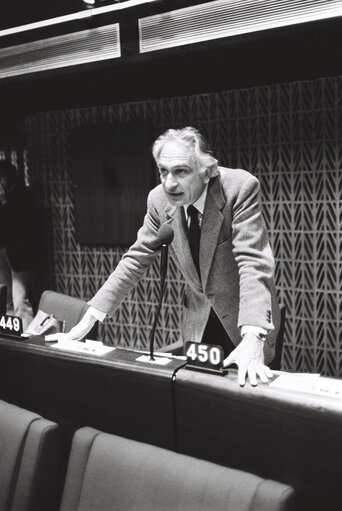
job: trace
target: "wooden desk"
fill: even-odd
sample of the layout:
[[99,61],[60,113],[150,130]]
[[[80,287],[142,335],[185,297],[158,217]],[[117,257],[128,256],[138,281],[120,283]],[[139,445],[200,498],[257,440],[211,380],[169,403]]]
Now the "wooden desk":
[[44,341],[37,339],[33,343],[0,339],[0,398],[39,413],[57,422],[71,435],[78,427],[89,425],[104,431],[149,443],[284,482],[295,487],[298,493],[298,511],[342,510],[340,486],[342,479],[342,401],[308,394],[282,390],[261,384],[255,389],[248,384],[240,389],[233,371],[227,376],[216,376],[185,370],[183,361],[173,360],[165,368],[136,361],[141,352],[119,349],[101,357],[61,351],[45,345]]
[[75,429],[87,425],[108,432],[171,449],[175,449],[173,398],[171,387],[174,371],[185,363],[175,359],[164,367],[135,361],[141,353],[119,348],[101,357],[59,350],[46,346],[44,341],[38,338],[28,341],[17,341],[0,338],[0,398],[36,412],[58,423],[72,435]]
[[235,373],[225,376],[214,376],[182,369],[178,370],[175,386],[178,452],[209,460],[220,464],[238,468],[266,477],[290,484],[298,490],[298,510],[342,510],[342,401],[340,400],[273,388],[266,384],[261,384],[254,388],[247,384],[243,389],[238,386]]

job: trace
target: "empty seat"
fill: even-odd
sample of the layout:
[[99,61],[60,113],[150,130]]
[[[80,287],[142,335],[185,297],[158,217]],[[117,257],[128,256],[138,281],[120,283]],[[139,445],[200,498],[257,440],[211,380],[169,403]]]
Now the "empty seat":
[[275,355],[273,361],[269,365],[270,368],[274,370],[280,370],[281,368],[282,355],[285,329],[286,310],[284,305],[280,305],[280,325],[275,344]]
[[247,473],[183,455],[150,445],[104,433],[91,428],[82,428],[76,432],[73,441],[61,507],[61,511],[112,511],[116,510],[139,511],[224,511],[272,511],[292,509],[293,491],[291,487]]
[[[42,293],[39,303],[38,309],[43,311],[49,314],[53,314],[56,319],[65,321],[65,331],[67,332],[79,322],[88,308],[89,307],[86,301],[50,290],[47,290]],[[97,321],[91,331],[87,334],[87,338],[93,339],[97,339]]]
[[34,413],[0,400],[0,510],[9,511],[52,511],[58,508],[60,497],[60,466],[58,461],[59,443],[59,432],[57,424],[45,419]]
[[87,303],[83,300],[50,290],[45,290],[42,294],[40,299],[38,308],[46,313],[53,314],[57,319],[66,321],[66,331],[68,331],[79,322],[88,308]]

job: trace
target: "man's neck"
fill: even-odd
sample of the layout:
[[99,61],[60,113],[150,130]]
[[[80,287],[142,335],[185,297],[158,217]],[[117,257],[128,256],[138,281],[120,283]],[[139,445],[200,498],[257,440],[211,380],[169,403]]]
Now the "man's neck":
[[[202,215],[204,211],[204,209],[205,204],[208,188],[208,184],[206,184],[204,189],[202,193],[198,199],[193,203],[192,204]],[[191,204],[184,204],[185,211],[187,211],[187,207]]]

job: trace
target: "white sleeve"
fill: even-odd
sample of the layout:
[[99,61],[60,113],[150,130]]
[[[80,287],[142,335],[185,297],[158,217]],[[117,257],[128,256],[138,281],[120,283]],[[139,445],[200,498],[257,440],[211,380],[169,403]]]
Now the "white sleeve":
[[94,307],[90,306],[86,313],[86,314],[90,314],[92,316],[97,320],[101,322],[103,322],[107,314],[99,310]]

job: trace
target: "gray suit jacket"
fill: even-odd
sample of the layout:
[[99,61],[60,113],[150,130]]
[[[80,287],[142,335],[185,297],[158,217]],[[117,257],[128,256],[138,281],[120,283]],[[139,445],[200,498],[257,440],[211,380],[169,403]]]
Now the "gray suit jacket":
[[218,176],[210,180],[201,227],[200,256],[201,279],[193,263],[188,240],[183,207],[174,207],[169,204],[160,185],[153,189],[148,196],[148,206],[143,225],[138,233],[137,240],[123,257],[117,267],[94,297],[89,304],[111,316],[131,289],[143,275],[158,253],[155,249],[158,229],[164,223],[169,223],[173,227],[175,235],[169,250],[172,257],[183,274],[187,284],[187,291],[184,300],[184,315],[182,323],[183,342],[201,340],[211,307],[212,306],[235,345],[241,341],[239,326],[247,325],[260,326],[270,332],[265,343],[265,360],[268,364],[274,356],[274,345],[279,326],[279,310],[273,280],[274,261],[260,207],[259,186],[258,180],[246,171],[239,169],[228,169],[220,167]]

